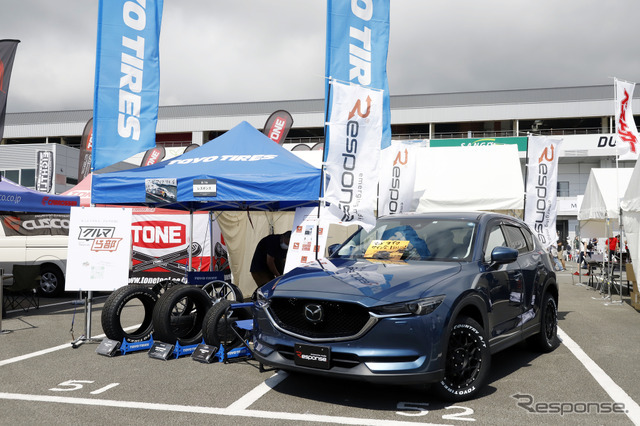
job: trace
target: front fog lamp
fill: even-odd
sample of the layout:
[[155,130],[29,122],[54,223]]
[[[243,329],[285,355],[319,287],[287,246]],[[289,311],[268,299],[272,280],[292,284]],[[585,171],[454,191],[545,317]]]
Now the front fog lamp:
[[416,300],[408,302],[382,306],[372,309],[372,312],[378,315],[383,316],[406,315],[426,315],[432,312],[441,304],[445,297],[444,295],[440,295]]

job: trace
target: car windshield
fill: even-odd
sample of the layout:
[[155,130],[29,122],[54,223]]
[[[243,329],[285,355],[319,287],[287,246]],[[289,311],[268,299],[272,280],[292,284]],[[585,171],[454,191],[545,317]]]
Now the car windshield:
[[378,220],[375,227],[370,232],[360,229],[335,252],[331,257],[348,258],[358,258],[396,260],[450,261],[465,261],[470,260],[473,250],[473,245],[476,223],[467,220],[423,218],[398,218],[391,217]]

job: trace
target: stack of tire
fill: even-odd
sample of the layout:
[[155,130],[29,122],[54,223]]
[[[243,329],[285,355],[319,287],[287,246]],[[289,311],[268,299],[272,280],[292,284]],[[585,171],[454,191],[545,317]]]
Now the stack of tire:
[[[202,287],[184,284],[166,283],[152,288],[142,285],[127,285],[116,290],[108,297],[103,308],[101,319],[103,331],[109,339],[133,343],[149,340],[153,334],[153,340],[173,344],[177,343],[183,346],[194,345],[202,342],[217,347],[224,344],[226,349],[243,344],[238,335],[246,337],[247,331],[233,331],[233,323],[239,319],[251,319],[251,311],[247,308],[231,309],[232,300],[242,301],[243,295],[236,286],[221,282],[224,287],[224,291],[210,283]],[[134,331],[123,326],[122,319],[123,310],[127,305],[141,303],[144,313],[141,323]]]

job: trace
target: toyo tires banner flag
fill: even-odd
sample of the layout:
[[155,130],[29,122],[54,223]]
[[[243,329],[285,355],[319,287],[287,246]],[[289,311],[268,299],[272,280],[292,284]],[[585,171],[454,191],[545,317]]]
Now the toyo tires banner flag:
[[356,85],[347,85],[332,81],[331,100],[332,108],[329,124],[328,154],[325,169],[327,180],[324,200],[330,203],[328,211],[337,221],[346,225],[357,224],[366,229],[371,229],[374,225],[378,178],[378,165],[380,153],[380,140],[382,132],[382,92]]
[[158,111],[160,78],[159,71],[159,39],[163,4],[163,0],[100,0],[99,6],[94,103],[92,170],[97,170],[126,159],[131,156],[154,147]]
[[[325,97],[327,116],[325,122],[332,116],[329,89],[329,78],[344,83],[350,83],[383,91],[381,149],[389,146],[391,140],[390,109],[388,84],[386,67],[389,39],[389,26],[390,0],[327,0],[326,73]],[[331,130],[327,129],[327,140]],[[328,153],[325,147],[325,160]]]
[[559,146],[563,139],[542,136],[528,137],[528,150],[527,175],[524,220],[538,238],[544,247],[548,247],[557,241],[556,227],[557,209],[557,181]]

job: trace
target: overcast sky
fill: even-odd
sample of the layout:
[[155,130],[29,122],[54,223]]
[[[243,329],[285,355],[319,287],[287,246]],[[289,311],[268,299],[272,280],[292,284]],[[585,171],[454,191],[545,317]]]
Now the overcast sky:
[[[387,70],[391,95],[442,93],[450,92],[613,84],[612,77],[640,83],[640,0],[629,0],[391,0],[390,40]],[[322,98],[324,89],[326,0],[165,0],[160,41],[160,106]],[[2,0],[0,19],[0,39],[20,39],[13,69],[7,107],[8,112],[50,111],[93,108],[98,0]]]

